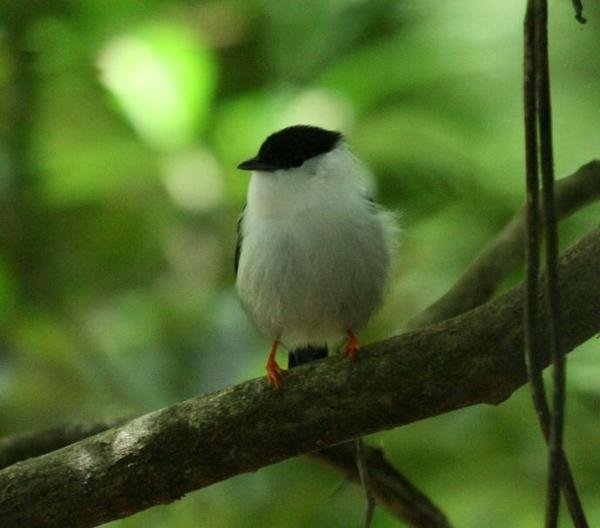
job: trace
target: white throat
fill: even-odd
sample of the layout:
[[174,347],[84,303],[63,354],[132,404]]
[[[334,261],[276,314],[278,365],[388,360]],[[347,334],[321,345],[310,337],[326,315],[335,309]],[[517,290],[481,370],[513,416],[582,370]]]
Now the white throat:
[[247,207],[250,214],[258,217],[271,218],[284,216],[288,217],[307,212],[308,210],[352,207],[355,201],[364,198],[366,185],[365,180],[366,172],[345,145],[341,144],[332,151],[306,161],[301,167],[271,172],[254,171],[249,184]]

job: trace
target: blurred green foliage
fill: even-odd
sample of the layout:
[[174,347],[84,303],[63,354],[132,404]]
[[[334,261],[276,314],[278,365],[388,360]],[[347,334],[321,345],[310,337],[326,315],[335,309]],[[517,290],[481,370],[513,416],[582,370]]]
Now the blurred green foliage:
[[[239,161],[253,154],[266,134],[289,124],[306,123],[344,130],[358,155],[372,168],[381,202],[401,213],[404,230],[400,260],[388,301],[362,339],[368,341],[395,333],[405,320],[442,294],[520,204],[523,196],[523,148],[521,116],[521,33],[524,2],[348,0],[137,0],[8,0],[0,10],[0,433],[4,435],[66,422],[145,411],[262,374],[267,344],[246,321],[232,288],[236,218],[243,205],[248,176],[234,169]],[[499,408],[475,407],[371,437],[461,527],[532,527],[541,525],[545,479],[545,453],[525,388]],[[359,491],[311,461],[298,459],[233,479],[191,495],[173,505],[151,509],[110,527],[359,526],[362,513]],[[551,45],[557,175],[565,175],[600,153],[600,8],[587,1],[588,26],[577,26],[567,0],[552,3]],[[592,525],[600,525],[600,450],[591,448],[600,442],[600,357],[597,340],[583,346],[570,358],[567,445]],[[564,247],[597,223],[599,205],[580,212],[560,227]],[[399,525],[378,509],[375,528]]]

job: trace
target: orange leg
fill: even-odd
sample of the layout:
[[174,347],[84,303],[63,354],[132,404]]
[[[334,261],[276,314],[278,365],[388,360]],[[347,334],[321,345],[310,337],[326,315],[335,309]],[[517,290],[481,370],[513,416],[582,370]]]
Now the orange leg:
[[275,358],[278,346],[278,341],[274,341],[271,348],[266,367],[267,374],[267,378],[269,382],[274,388],[278,389],[281,385],[281,378],[282,370],[277,363]]
[[360,344],[358,339],[351,330],[347,330],[348,337],[348,341],[344,351],[344,357],[350,358],[355,360],[357,356],[357,353],[360,347]]

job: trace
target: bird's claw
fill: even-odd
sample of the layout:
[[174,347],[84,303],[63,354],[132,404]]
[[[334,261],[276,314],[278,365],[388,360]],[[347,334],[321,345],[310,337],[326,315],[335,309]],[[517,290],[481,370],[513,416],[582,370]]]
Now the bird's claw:
[[357,353],[360,347],[360,344],[358,339],[352,331],[348,331],[348,341],[345,348],[344,353],[344,357],[349,358],[353,360],[357,360]]
[[278,389],[281,387],[281,378],[283,371],[275,361],[268,363],[266,368],[267,374],[267,379],[273,388]]

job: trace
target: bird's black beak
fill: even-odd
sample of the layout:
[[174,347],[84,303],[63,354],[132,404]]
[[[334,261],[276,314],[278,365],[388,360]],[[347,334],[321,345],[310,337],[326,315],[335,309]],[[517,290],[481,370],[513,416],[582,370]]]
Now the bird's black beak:
[[261,161],[258,157],[254,157],[243,162],[238,165],[238,169],[245,170],[254,170],[270,172],[277,170],[277,167],[271,164]]

